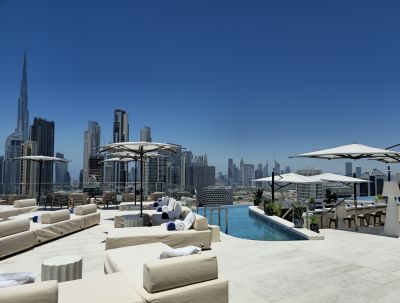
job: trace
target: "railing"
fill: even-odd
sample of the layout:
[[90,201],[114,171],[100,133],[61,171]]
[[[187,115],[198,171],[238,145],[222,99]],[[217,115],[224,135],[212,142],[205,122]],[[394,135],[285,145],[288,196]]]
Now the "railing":
[[228,214],[228,207],[224,206],[206,207],[207,206],[203,207],[203,213],[205,218],[207,218],[207,209],[211,210],[210,211],[210,225],[213,225],[213,214],[214,210],[217,210],[218,216],[218,225],[220,228],[221,230],[221,209],[225,211],[225,233],[228,234],[228,227],[229,223]]

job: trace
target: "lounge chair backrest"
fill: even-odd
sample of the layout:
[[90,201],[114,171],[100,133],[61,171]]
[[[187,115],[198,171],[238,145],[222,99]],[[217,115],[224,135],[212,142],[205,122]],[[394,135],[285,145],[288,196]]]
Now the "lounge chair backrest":
[[3,237],[22,232],[26,231],[30,229],[30,222],[28,218],[24,219],[12,220],[1,222],[0,223],[0,238]]
[[68,209],[64,209],[62,210],[45,212],[41,214],[41,223],[46,224],[50,224],[62,221],[69,220],[70,218],[70,213]]
[[194,255],[184,256],[147,262],[143,266],[143,287],[150,293],[154,293],[202,282],[212,280],[218,278],[218,270],[217,259],[214,254],[196,254]]
[[204,217],[200,215],[196,214],[196,219],[193,224],[192,228],[198,231],[201,231],[208,230],[208,223],[207,218]]
[[53,280],[51,281],[47,281],[20,285],[2,288],[0,290],[0,302],[15,303],[37,302],[48,303],[58,303],[58,286],[57,281]]
[[14,203],[14,207],[17,208],[21,208],[26,207],[35,206],[37,205],[37,201],[34,197],[33,199],[25,199],[15,200]]

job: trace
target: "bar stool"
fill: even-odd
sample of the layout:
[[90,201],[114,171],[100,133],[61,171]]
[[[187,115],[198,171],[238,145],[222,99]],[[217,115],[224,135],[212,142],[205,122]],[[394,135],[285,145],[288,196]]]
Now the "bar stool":
[[351,223],[354,222],[354,226],[357,227],[356,222],[356,218],[355,214],[353,214],[348,216],[344,218],[343,219],[345,224],[347,220],[348,228],[351,228]]
[[357,217],[360,221],[360,226],[364,226],[367,227],[369,226],[370,218],[371,214],[369,213],[363,213],[365,214],[361,214],[357,215]]
[[382,224],[381,217],[381,216],[383,212],[381,211],[377,211],[373,213],[371,213],[372,218],[373,216],[374,223],[373,221],[374,226],[378,223],[380,225]]

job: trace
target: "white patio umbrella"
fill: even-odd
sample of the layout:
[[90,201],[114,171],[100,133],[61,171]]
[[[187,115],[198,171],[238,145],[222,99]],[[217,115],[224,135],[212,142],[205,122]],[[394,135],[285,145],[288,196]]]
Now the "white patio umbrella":
[[[140,155],[136,153],[128,152],[118,152],[120,153],[115,153],[111,155],[117,157],[110,158],[103,161],[101,162],[122,162],[124,163],[135,162],[135,166],[134,187],[134,201],[136,206],[136,193],[137,173],[137,161],[140,161]],[[161,154],[155,152],[151,152],[146,154],[143,156],[143,159],[156,158],[162,156]]]
[[30,156],[23,156],[15,158],[13,159],[16,160],[28,160],[36,162],[39,164],[39,168],[38,195],[37,201],[40,202],[41,188],[41,184],[42,166],[43,162],[66,162],[64,163],[70,162],[69,160],[65,159],[48,156],[36,155],[32,155]]
[[[114,143],[106,145],[99,147],[99,152],[105,152],[118,153],[129,152],[138,154],[141,162],[141,176],[143,176],[143,160],[146,154],[147,154],[159,151],[168,151],[176,153],[180,147],[176,145],[167,143],[146,142],[140,141],[138,142],[122,142]],[[142,201],[143,203],[143,178],[141,178],[141,209],[140,214],[142,217],[143,206]]]
[[[296,184],[296,196],[297,194],[297,185],[300,184],[310,184],[321,183],[325,182],[320,179],[315,177],[316,176],[306,176],[293,173],[289,173],[280,175],[275,176],[267,177],[253,180],[253,181],[258,182],[272,182],[271,188],[272,187],[273,189],[274,185],[273,184],[274,182],[279,183],[292,184]],[[308,225],[308,212],[307,210],[306,217],[306,225]]]
[[[396,159],[400,159],[400,152],[394,151],[389,149],[385,149],[373,147],[361,144],[354,143],[352,144],[344,145],[327,149],[306,153],[305,153],[290,157],[291,158],[298,157],[315,158],[331,160],[332,159],[351,159],[355,160],[360,159],[372,159],[378,160],[384,158]],[[354,196],[355,210],[357,214],[357,205],[356,196]],[[354,183],[354,192],[356,192],[356,183]],[[355,177],[355,174],[352,175]]]

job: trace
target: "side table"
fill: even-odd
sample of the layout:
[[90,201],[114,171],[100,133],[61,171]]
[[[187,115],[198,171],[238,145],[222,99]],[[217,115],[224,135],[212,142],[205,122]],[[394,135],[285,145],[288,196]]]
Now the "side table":
[[59,282],[74,280],[82,278],[82,257],[74,255],[67,255],[63,256],[59,256],[50,258],[42,261],[42,270],[41,275],[42,281],[52,280],[56,280]]

